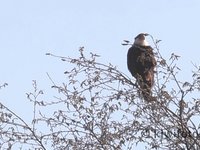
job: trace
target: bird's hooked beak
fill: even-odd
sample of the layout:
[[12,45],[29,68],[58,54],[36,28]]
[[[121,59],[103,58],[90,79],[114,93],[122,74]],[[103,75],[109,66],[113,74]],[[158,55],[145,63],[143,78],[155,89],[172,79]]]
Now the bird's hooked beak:
[[149,36],[149,34],[147,33],[143,33],[144,36]]

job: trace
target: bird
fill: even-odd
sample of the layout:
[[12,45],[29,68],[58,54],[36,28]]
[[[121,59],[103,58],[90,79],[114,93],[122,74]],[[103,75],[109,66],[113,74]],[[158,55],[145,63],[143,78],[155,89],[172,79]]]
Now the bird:
[[150,35],[147,33],[139,33],[135,38],[134,42],[130,48],[129,49],[127,55],[127,65],[128,69],[133,77],[136,79],[136,82],[139,86],[140,91],[141,89],[142,97],[147,101],[152,101],[153,97],[152,96],[152,88],[154,84],[154,75],[155,71],[154,70],[156,66],[156,61],[153,49],[148,43],[145,37]]

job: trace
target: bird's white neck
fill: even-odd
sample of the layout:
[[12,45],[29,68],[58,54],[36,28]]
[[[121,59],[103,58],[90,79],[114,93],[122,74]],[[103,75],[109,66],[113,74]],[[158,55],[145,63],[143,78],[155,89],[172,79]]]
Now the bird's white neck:
[[143,46],[149,46],[149,43],[145,40],[141,40],[137,38],[136,38],[134,42],[134,45]]

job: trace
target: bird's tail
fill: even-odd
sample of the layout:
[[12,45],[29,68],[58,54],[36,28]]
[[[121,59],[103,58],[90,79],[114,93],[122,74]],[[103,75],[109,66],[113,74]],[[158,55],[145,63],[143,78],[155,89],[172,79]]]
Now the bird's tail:
[[151,87],[150,87],[144,83],[144,85],[140,86],[140,87],[142,91],[143,92],[141,92],[144,99],[144,100],[148,101],[152,101],[152,94]]
[[149,101],[153,101],[152,93],[152,89],[154,77],[152,73],[149,72],[145,74],[142,78],[139,83],[139,85],[141,89],[142,97],[145,99],[143,100]]

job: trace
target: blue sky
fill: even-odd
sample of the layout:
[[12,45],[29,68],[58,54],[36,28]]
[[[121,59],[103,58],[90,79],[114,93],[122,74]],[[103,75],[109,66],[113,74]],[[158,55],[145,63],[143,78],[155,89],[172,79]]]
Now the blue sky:
[[67,0],[10,0],[5,1],[0,0],[0,63],[1,73],[0,84],[7,82],[9,85],[5,88],[0,90],[0,101],[25,118],[31,118],[27,115],[32,113],[31,105],[26,99],[26,93],[31,91],[32,87],[32,80],[37,80],[40,88],[46,91],[51,84],[46,74],[47,71],[57,83],[64,81],[64,77],[63,72],[69,67],[56,59],[44,55],[48,52],[58,55],[75,57],[78,53],[78,48],[83,45],[86,51],[100,54],[102,62],[111,63],[119,67],[121,71],[129,75],[126,66],[126,56],[128,47],[121,46],[121,42],[125,39],[129,40],[133,40],[136,35],[141,32],[146,32],[161,40],[160,49],[163,56],[168,57],[173,52],[181,56],[179,64],[182,69],[182,78],[187,80],[192,67],[191,61],[198,65],[200,63],[199,54],[200,18],[199,20],[200,8],[200,0],[150,0],[125,0],[121,1],[111,0],[103,0],[99,1],[89,0],[75,0],[71,1]]

